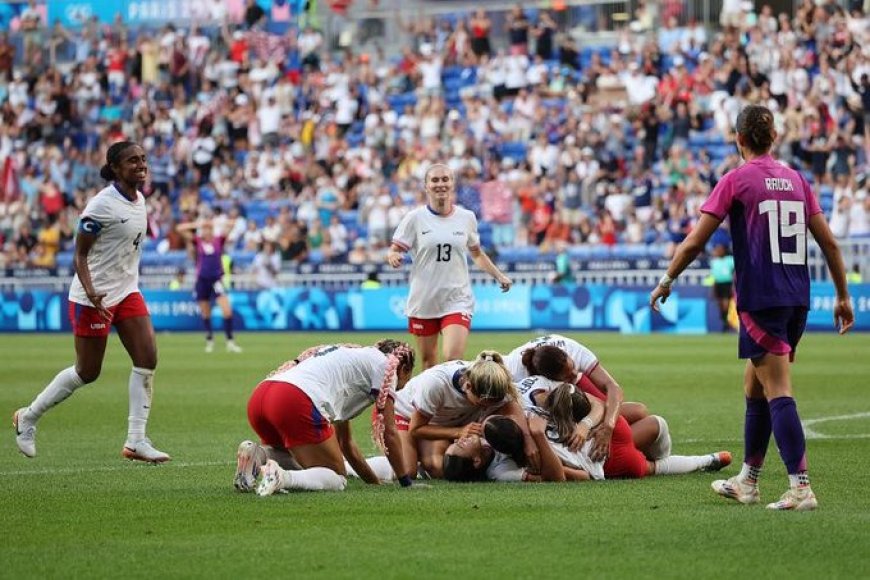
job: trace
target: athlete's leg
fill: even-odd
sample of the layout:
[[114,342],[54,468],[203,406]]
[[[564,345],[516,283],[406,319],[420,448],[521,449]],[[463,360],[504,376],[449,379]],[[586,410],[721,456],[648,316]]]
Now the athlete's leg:
[[418,440],[419,460],[428,474],[434,478],[443,478],[443,458],[444,454],[451,443],[450,441],[442,440]]
[[316,444],[305,444],[294,446],[290,450],[303,469],[299,470],[283,470],[274,460],[270,460],[263,470],[263,478],[257,490],[259,495],[270,495],[279,490],[299,489],[304,490],[343,490],[346,485],[346,471],[343,457],[334,432],[326,440]]
[[445,361],[456,360],[460,360],[464,358],[465,351],[468,338],[470,332],[468,327],[460,324],[449,324],[442,329],[442,335],[443,339],[442,346],[443,357]]
[[206,331],[207,351],[210,351],[211,342],[213,341],[213,332],[211,314],[211,310],[212,308],[210,299],[199,300],[198,303],[205,330]]
[[629,424],[633,424],[640,420],[650,416],[650,414],[646,405],[638,402],[623,402],[620,408],[620,415],[627,420]]
[[427,336],[416,335],[417,352],[421,354],[421,365],[423,370],[427,369],[438,364],[438,333]]
[[146,438],[146,428],[152,404],[154,375],[157,364],[157,350],[155,334],[149,315],[121,319],[114,324],[122,343],[133,363],[128,385],[129,395],[128,434],[123,454],[126,458],[148,461],[160,462],[169,460],[169,456],[153,448]]
[[631,424],[632,437],[635,447],[643,453],[649,459],[655,460],[659,458],[654,456],[652,448],[659,436],[660,430],[660,426],[658,420],[652,416],[648,416]]
[[216,301],[222,313],[224,331],[227,342],[227,350],[234,352],[240,352],[241,350],[235,345],[233,335],[233,313],[229,299],[226,294],[221,294],[217,296]]

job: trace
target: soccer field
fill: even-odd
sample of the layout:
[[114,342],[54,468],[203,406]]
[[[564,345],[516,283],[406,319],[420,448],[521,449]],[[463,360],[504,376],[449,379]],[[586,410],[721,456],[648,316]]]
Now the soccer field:
[[[806,335],[793,370],[799,409],[808,429],[808,465],[821,508],[812,513],[778,513],[725,502],[710,491],[711,474],[578,484],[434,484],[429,489],[375,488],[353,480],[345,493],[297,493],[265,498],[237,493],[231,485],[237,443],[252,436],[244,410],[249,392],[270,370],[310,345],[336,341],[372,342],[377,335],[260,334],[240,336],[244,354],[216,353],[204,355],[201,335],[159,335],[160,360],[149,432],[158,447],[172,454],[173,462],[159,466],[133,464],[119,458],[126,434],[128,358],[114,337],[100,379],[48,414],[39,424],[37,459],[27,460],[17,452],[10,423],[0,441],[0,506],[5,532],[0,551],[0,578],[69,577],[245,577],[414,578],[711,577],[870,578],[870,393],[870,335]],[[742,454],[742,365],[736,358],[735,336],[674,336],[571,335],[592,348],[626,391],[626,400],[639,400],[669,420],[676,453],[693,454],[729,449],[739,464]],[[4,335],[0,337],[0,409],[6,422],[16,408],[27,403],[73,356],[71,336]],[[784,469],[772,442],[761,486],[762,501],[774,501],[787,487]],[[486,346],[508,352],[532,335],[474,333],[467,356]],[[354,436],[365,452],[374,453],[366,420],[357,420]],[[729,477],[740,469],[734,465],[724,471]]]

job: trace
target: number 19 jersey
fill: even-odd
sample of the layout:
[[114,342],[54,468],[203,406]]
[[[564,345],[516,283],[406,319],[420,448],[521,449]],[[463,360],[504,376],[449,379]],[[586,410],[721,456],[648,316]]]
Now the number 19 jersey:
[[441,216],[424,205],[406,214],[395,231],[392,241],[399,248],[410,253],[413,262],[410,275],[410,288],[405,310],[407,317],[427,319],[439,318],[452,313],[472,314],[475,305],[469,278],[466,251],[479,249],[479,237],[476,216],[470,211],[457,206],[449,216]]
[[[102,190],[88,202],[81,216],[79,231],[96,235],[96,240],[87,257],[87,264],[96,294],[106,293],[103,303],[107,308],[118,304],[129,294],[138,291],[140,252],[147,232],[147,216],[144,196],[137,191],[137,200],[131,201],[118,191],[113,184]],[[90,302],[76,273],[70,287],[69,300],[75,303],[90,306]]]
[[809,308],[810,283],[806,257],[807,227],[810,217],[822,211],[818,202],[808,183],[800,173],[777,162],[769,154],[752,160],[733,170],[722,178],[701,208],[702,212],[710,214],[720,220],[729,217],[734,253],[736,299],[737,309],[741,311],[754,311],[771,308],[797,306]]

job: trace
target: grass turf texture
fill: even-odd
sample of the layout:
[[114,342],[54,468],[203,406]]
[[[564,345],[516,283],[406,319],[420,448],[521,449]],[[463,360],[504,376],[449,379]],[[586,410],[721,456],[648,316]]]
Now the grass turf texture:
[[[870,455],[870,416],[811,424],[813,431],[830,437],[808,441],[809,465],[821,508],[815,513],[771,513],[758,506],[740,506],[714,496],[708,484],[718,476],[707,474],[573,485],[471,484],[434,483],[430,489],[404,490],[391,486],[376,488],[352,480],[346,493],[298,493],[268,498],[238,494],[230,486],[237,442],[252,437],[244,412],[248,393],[270,370],[310,345],[341,340],[370,343],[376,335],[263,334],[242,336],[243,355],[224,354],[219,340],[216,353],[205,356],[200,335],[160,335],[160,359],[150,431],[158,447],[172,453],[173,463],[155,467],[122,461],[119,454],[126,435],[128,359],[116,338],[112,338],[101,378],[49,413],[39,424],[37,458],[29,461],[18,454],[10,426],[0,440],[0,510],[7,535],[0,546],[0,577],[249,577],[276,573],[286,577],[372,578],[483,577],[563,577],[580,573],[594,577],[729,577],[749,572],[754,577],[829,578],[870,576],[870,496],[866,494]],[[598,334],[575,337],[589,345],[625,388],[628,400],[639,400],[669,419],[676,453],[693,454],[728,449],[742,458],[742,364],[735,359],[735,337],[624,336]],[[835,336],[812,334],[804,338],[793,372],[802,419],[869,413],[870,335]],[[0,409],[7,416],[26,403],[74,356],[70,336],[0,335]],[[787,486],[784,469],[772,442],[761,487],[763,502],[774,501]],[[467,356],[483,348],[512,349],[531,335],[473,333]],[[373,453],[366,420],[357,420],[354,434],[363,451]],[[740,468],[735,464],[724,472],[729,477]]]

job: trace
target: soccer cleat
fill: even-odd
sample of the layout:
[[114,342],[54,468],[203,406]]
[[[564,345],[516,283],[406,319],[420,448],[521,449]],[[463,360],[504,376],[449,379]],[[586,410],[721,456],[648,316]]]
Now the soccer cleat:
[[701,470],[705,472],[711,472],[718,471],[730,465],[732,461],[731,453],[727,451],[721,451],[710,455],[714,458],[709,465]]
[[261,469],[261,478],[256,490],[257,494],[262,497],[269,496],[279,492],[284,492],[284,470],[273,460],[269,460]]
[[256,484],[256,479],[260,472],[262,466],[266,463],[267,459],[266,451],[258,444],[252,441],[246,440],[239,445],[237,453],[237,467],[234,478],[234,485],[236,489],[242,492],[247,492],[254,491]]
[[757,484],[745,482],[739,479],[739,475],[725,480],[716,480],[712,482],[711,487],[715,492],[724,497],[735,500],[743,504],[752,504],[760,502],[760,495],[758,489]]
[[786,511],[808,511],[816,509],[819,506],[815,495],[809,486],[800,486],[802,487],[791,488],[782,495],[778,501],[767,505],[766,508],[771,510]]
[[32,458],[36,456],[35,438],[36,427],[34,423],[26,420],[25,415],[28,408],[26,407],[16,411],[13,416],[13,423],[16,433],[16,442],[20,452],[28,458]]
[[154,448],[149,438],[145,438],[137,442],[132,442],[128,440],[125,444],[122,450],[122,456],[127,459],[152,463],[156,464],[170,461],[171,457],[167,454]]
[[205,352],[208,353],[212,353],[214,349],[214,341],[212,340],[208,340],[206,341]]
[[234,341],[230,340],[226,344],[226,351],[232,353],[242,353],[243,349],[237,345]]

